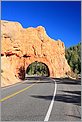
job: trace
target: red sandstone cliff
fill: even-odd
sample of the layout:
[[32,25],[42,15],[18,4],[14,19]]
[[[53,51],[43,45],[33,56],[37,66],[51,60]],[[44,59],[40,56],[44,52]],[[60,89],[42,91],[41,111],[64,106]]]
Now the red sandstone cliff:
[[[45,30],[44,27],[40,26],[39,26],[36,28],[32,28],[32,27],[25,29],[17,22],[3,21],[1,21],[1,68],[2,72],[1,73],[2,79],[1,84],[2,82],[1,86],[8,85],[19,82],[20,80],[18,79],[23,79],[25,71],[29,64],[30,64],[35,61],[39,61],[45,63],[48,67],[50,72],[50,76],[55,77],[64,77],[66,73],[66,72],[70,71],[70,68],[65,57],[65,49],[64,44],[61,40],[57,40],[57,41],[52,39],[47,35]],[[21,72],[22,69],[22,74]]]

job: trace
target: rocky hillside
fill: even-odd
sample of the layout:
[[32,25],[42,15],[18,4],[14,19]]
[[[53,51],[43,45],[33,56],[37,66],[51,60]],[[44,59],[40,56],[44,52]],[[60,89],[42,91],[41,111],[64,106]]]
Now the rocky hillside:
[[18,22],[5,21],[1,21],[1,59],[1,66],[2,86],[7,85],[8,85],[19,82],[19,80],[20,80],[24,79],[26,68],[32,63],[36,61],[41,62],[47,65],[49,69],[50,75],[52,77],[65,77],[66,72],[71,71],[70,67],[69,66],[65,57],[65,50],[64,43],[60,40],[54,40],[49,37],[46,33],[45,28],[41,26],[39,26],[36,28],[30,27],[26,29],[21,26]]

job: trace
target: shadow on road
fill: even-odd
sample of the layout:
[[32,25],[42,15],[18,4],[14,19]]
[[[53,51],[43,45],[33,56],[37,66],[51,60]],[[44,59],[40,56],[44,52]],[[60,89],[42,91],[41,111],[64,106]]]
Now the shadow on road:
[[76,85],[81,85],[81,79],[77,80],[76,78],[76,80],[68,78],[51,78],[55,80],[57,80],[55,81],[59,84],[63,84]]
[[25,80],[50,80],[50,77],[42,76],[28,76],[30,77],[26,77]]
[[42,81],[37,82],[31,81],[33,82],[26,82],[22,84],[32,84],[36,83],[37,84],[48,83],[53,83],[54,85],[54,82],[52,81],[48,82],[50,81],[46,81],[40,82]]
[[[49,81],[45,83],[47,83],[51,82],[49,83],[53,82],[52,83],[56,81],[57,83],[58,84],[63,84],[76,85],[81,85],[81,80],[79,79],[80,80],[76,80],[68,78],[56,78],[43,76],[31,76],[33,77],[29,76],[31,77],[26,77],[25,80],[29,80],[29,81],[34,80],[38,81],[36,80],[45,81]],[[55,80],[55,81],[51,81],[51,79]],[[42,81],[42,83],[43,83],[43,82]]]
[[74,94],[81,96],[81,91],[62,91],[64,92]]
[[[54,81],[49,78],[51,77],[40,76],[32,77],[34,76],[30,77],[27,77],[24,79],[30,81],[28,82],[23,83],[26,84],[32,84],[37,82],[37,83],[37,84],[44,83],[54,83]],[[36,81],[40,81],[38,82]]]
[[81,106],[81,96],[79,94],[78,96],[76,95],[62,94],[57,94],[55,100],[61,102],[67,103],[71,103],[75,105]]
[[[76,105],[81,106],[81,96],[80,95],[76,96],[78,95],[71,95],[61,94],[57,94],[54,101],[62,102],[66,103],[70,103]],[[38,95],[31,95],[31,97],[38,98],[39,99],[52,100],[52,97],[54,96],[50,96]]]
[[[75,88],[74,92],[72,88],[72,91],[68,91],[71,89],[68,90],[58,90],[61,92],[57,92],[57,93],[54,100],[56,102],[64,103],[68,104],[72,104],[76,106],[81,106],[81,93],[80,88],[78,92]],[[76,86],[77,85],[81,85],[81,80],[76,80],[65,78],[52,78],[52,79],[56,80],[52,82],[50,80],[50,78],[41,78],[41,80],[44,80],[40,83],[53,83],[56,81],[57,82],[55,83],[60,84],[60,87],[62,83],[62,85],[66,84],[65,85],[67,84],[68,87],[68,84],[70,88],[70,85]],[[31,97],[35,99],[50,100],[51,101],[53,97],[52,95],[42,95],[34,94],[29,97]],[[68,115],[66,116],[71,117],[75,117],[80,119],[81,117],[80,116]]]
[[[70,103],[76,105],[81,106],[81,91],[63,91],[65,90],[61,91],[61,94],[56,94],[55,101],[67,103]],[[26,78],[32,82],[26,82],[27,84],[36,83],[36,82],[32,80],[40,80],[40,82],[37,82],[37,84],[42,83],[54,83],[56,80],[57,84],[65,84],[69,85],[67,84],[72,85],[80,85],[81,84],[81,80],[76,80],[65,78],[51,78],[55,80],[55,81],[52,80],[48,77],[40,76],[42,77],[38,76],[40,77],[28,77]],[[47,96],[41,95],[43,96],[35,95],[30,96],[36,98],[40,99],[51,100],[53,96],[49,96],[51,95]]]
[[81,117],[80,116],[70,115],[65,115],[67,116],[77,118],[81,119]]

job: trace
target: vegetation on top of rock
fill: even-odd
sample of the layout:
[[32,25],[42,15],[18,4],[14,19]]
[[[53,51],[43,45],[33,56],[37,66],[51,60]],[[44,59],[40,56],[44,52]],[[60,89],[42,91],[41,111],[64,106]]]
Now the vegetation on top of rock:
[[69,65],[70,65],[71,68],[74,73],[79,74],[81,73],[81,42],[79,43],[75,46],[73,46],[65,50],[65,56],[67,60]]

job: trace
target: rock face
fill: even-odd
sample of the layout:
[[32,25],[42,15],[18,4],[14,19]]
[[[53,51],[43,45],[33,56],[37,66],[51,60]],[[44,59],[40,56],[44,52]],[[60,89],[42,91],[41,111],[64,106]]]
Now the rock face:
[[47,35],[45,30],[44,27],[40,26],[39,26],[36,28],[31,27],[26,29],[22,28],[22,27],[18,22],[2,21],[1,22],[1,70],[2,82],[2,86],[7,85],[13,84],[14,83],[19,82],[19,79],[24,79],[25,73],[26,70],[29,65],[30,64],[36,61],[38,61],[44,63],[48,66],[50,72],[50,76],[53,77],[64,77],[66,73],[66,72],[70,71],[70,68],[65,57],[65,50],[64,43],[60,40],[58,40],[56,41],[52,39]]

